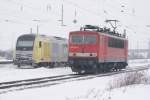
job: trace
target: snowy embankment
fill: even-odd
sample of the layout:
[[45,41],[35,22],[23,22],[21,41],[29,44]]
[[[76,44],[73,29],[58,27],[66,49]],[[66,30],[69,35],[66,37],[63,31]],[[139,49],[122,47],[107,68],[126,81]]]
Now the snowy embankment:
[[129,67],[133,68],[136,67],[134,68],[141,66],[143,66],[150,65],[150,59],[137,59],[133,60],[129,60],[128,62],[129,66],[127,67],[131,68]]
[[30,79],[35,78],[46,77],[51,76],[64,75],[68,74],[72,74],[72,72],[70,68],[69,67],[65,67],[51,68],[44,68],[44,67],[33,69],[31,69],[27,68],[29,69],[24,68],[20,69],[21,68],[17,68],[17,66],[10,64],[4,65],[6,64],[2,65],[4,64],[0,64],[0,82],[4,82],[18,80]]
[[149,94],[150,92],[150,85],[145,85],[139,84],[141,85],[137,85],[126,87],[124,87],[119,89],[115,89],[110,92],[112,93],[107,93],[110,95],[107,95],[107,98],[111,98],[108,100],[149,100],[150,96]]
[[[120,88],[116,88],[110,89],[110,84],[113,84],[113,81],[122,77],[126,76],[126,74],[119,74],[117,75],[101,77],[93,78],[95,79],[84,80],[69,82],[57,85],[44,87],[42,88],[36,88],[28,89],[21,91],[8,92],[8,93],[0,95],[0,100],[149,100],[150,86],[150,84],[146,84],[134,85],[124,86]],[[148,71],[142,71],[142,73],[148,73],[149,76],[150,70]]]
[[9,60],[2,57],[0,57],[0,64],[5,64],[14,62],[12,61],[14,60]]
[[[127,74],[123,73],[125,74],[121,74],[109,76],[99,77],[92,79],[69,82],[57,85],[44,87],[40,88],[36,88],[28,89],[21,91],[8,92],[8,93],[0,95],[0,100],[28,100],[26,99],[33,100],[128,100],[149,100],[150,86],[150,84],[142,84],[144,83],[133,85],[124,86],[119,87],[114,85],[117,83],[113,83],[119,80],[124,80],[123,76],[127,76]],[[67,67],[65,68],[59,68],[49,69],[45,68],[29,69],[19,69],[15,66],[10,64],[8,65],[0,65],[0,81],[7,81],[24,79],[40,77],[49,76],[54,76],[59,75],[70,74],[72,73],[71,69]],[[150,60],[135,60],[133,61],[129,61],[129,66],[127,67],[133,67],[137,66],[148,65],[150,64],[149,62]],[[146,71],[142,71],[142,73],[147,73],[144,75],[148,75],[149,78],[150,76],[150,70]],[[113,86],[115,87],[113,88],[109,88]],[[135,76],[137,75],[132,75]]]

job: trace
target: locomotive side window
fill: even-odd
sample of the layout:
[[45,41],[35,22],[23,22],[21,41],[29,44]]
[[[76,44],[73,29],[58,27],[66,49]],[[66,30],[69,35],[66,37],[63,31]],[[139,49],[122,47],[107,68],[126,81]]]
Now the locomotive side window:
[[76,44],[80,43],[83,43],[83,36],[81,35],[72,35],[71,40],[72,43],[78,43]]
[[87,44],[92,44],[96,43],[96,35],[85,35],[84,38],[84,43]]
[[124,48],[124,40],[117,39],[113,38],[109,38],[108,43],[109,48],[110,47],[117,48]]

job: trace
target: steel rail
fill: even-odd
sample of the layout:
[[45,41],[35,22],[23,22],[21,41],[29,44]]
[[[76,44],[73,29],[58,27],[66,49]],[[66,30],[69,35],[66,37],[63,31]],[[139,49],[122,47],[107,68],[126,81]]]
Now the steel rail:
[[110,76],[112,75],[119,74],[123,73],[136,72],[149,69],[150,68],[149,64],[148,66],[141,67],[141,66],[137,68],[128,68],[124,70],[113,72],[104,73],[96,74],[93,75],[93,74],[80,75],[76,74],[61,75],[57,76],[44,77],[40,78],[31,79],[21,80],[15,81],[5,82],[1,82],[0,85],[0,94],[1,94],[17,90],[22,90],[30,88],[41,87],[50,86],[63,83],[68,82],[82,80],[92,79],[98,77]]

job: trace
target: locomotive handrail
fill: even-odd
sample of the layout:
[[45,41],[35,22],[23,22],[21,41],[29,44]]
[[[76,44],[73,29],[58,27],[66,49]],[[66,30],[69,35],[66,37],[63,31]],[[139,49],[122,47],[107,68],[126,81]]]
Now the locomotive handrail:
[[124,33],[123,35],[118,33],[118,32],[113,31],[109,30],[111,29],[106,27],[102,28],[98,26],[90,25],[86,25],[82,27],[81,26],[80,31],[85,31],[91,29],[92,31],[103,32],[103,33],[112,35],[120,37],[125,38],[125,37]]

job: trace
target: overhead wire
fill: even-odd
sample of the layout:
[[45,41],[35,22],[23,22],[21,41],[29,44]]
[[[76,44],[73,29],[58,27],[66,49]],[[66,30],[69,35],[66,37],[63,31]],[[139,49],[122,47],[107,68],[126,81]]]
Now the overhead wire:
[[[105,9],[107,8],[103,8],[103,12],[102,13],[98,13],[89,9],[85,8],[74,2],[69,0],[63,0],[63,2],[70,4],[75,7],[87,12],[91,14],[93,14],[100,17],[102,16],[106,18],[108,16],[113,16],[113,14],[110,14],[112,13],[108,10]],[[9,1],[19,6],[21,6],[21,5],[33,10],[37,11],[41,11],[41,9],[37,7],[36,8],[32,6],[24,4],[24,3],[17,2],[16,0],[15,1],[13,0],[7,0],[7,3]],[[113,9],[111,8],[116,9],[113,11],[116,11],[116,13],[118,8],[115,6],[109,4],[107,7],[110,9]],[[20,17],[12,15],[15,17],[16,17],[16,19]],[[117,2],[115,3],[121,4],[122,3],[118,2],[115,0]],[[108,0],[103,0],[103,2],[106,2]],[[105,7],[105,3],[103,3],[104,6],[102,7]],[[48,23],[48,18],[46,19],[47,21]],[[28,19],[27,17],[27,21],[28,20],[31,18]],[[121,12],[118,11],[120,14]],[[124,14],[126,13],[127,14],[125,11]],[[39,14],[40,13],[36,14],[39,15]],[[26,18],[24,18],[25,19],[26,21]],[[6,0],[2,0],[4,1]],[[118,5],[120,6],[122,5]],[[25,13],[27,13],[26,11]],[[49,17],[48,15],[47,17]],[[42,20],[41,21],[42,23]]]
[[98,13],[86,8],[82,7],[78,4],[72,1],[68,0],[64,0],[64,2],[69,4],[75,7],[87,12],[91,14],[93,14],[97,16],[102,17],[100,15],[104,16],[103,15],[102,13]]
[[[15,0],[16,1],[12,0],[8,0],[15,4],[21,6],[25,6],[23,7],[30,8],[30,9],[35,11],[38,12],[42,12],[43,14],[44,11],[47,12],[46,10],[47,8],[47,6],[45,7],[46,9],[44,10],[41,9],[41,8],[33,6],[29,6],[33,4],[28,4],[30,3],[26,4],[23,3],[19,2],[18,2]],[[58,13],[52,12],[50,13],[53,13],[55,15],[60,15]]]
[[[123,10],[126,9],[126,11],[122,12],[118,11],[118,10],[117,6],[111,5],[110,4],[106,7],[110,9],[106,10],[106,8],[103,9],[108,13],[104,13],[108,15],[109,14],[111,14],[111,17],[113,15],[115,17],[118,19],[122,18],[119,16],[115,16],[112,14],[115,14],[109,11],[113,9],[112,8],[116,9],[114,11],[118,13],[120,13],[120,15],[125,14],[125,15],[129,15],[129,16],[134,18],[136,16],[131,13],[126,12],[131,9],[127,8],[126,7],[125,9],[126,5],[122,8]],[[136,32],[136,31],[129,27],[132,27],[128,25],[126,25],[120,20],[118,21],[123,24],[120,24],[127,29],[128,29],[134,32],[135,34]],[[121,3],[117,3],[120,4],[119,6],[121,7]],[[102,0],[105,2],[107,0]],[[118,15],[117,13],[116,15]],[[115,1],[116,1],[117,0],[115,0]],[[105,4],[106,3],[104,3],[104,4]],[[105,7],[105,6],[104,5],[104,7]]]
[[[30,8],[35,11],[35,9],[38,13],[36,13],[36,15],[41,16],[41,14],[39,14],[39,8],[38,10],[36,7],[36,9],[32,7],[31,7],[28,5],[22,4],[24,3],[19,3],[13,0],[8,0],[6,1],[10,3],[12,3],[19,6],[23,5],[24,6],[30,9]],[[46,16],[47,16],[46,20],[50,20],[53,22],[54,20],[51,16],[47,14]],[[23,20],[27,20],[29,21],[33,19],[30,17],[27,18],[29,19],[26,19],[24,16]],[[16,11],[13,11],[13,14],[11,14],[15,17],[16,17],[16,19],[21,17],[16,16],[14,16],[14,13]],[[31,14],[26,14],[24,15],[29,15],[34,13],[30,13]],[[30,12],[22,12],[24,13],[28,13]],[[6,2],[5,0],[2,1],[5,1]],[[20,12],[19,14],[21,14]],[[46,21],[48,22],[50,21]],[[43,12],[42,11],[42,13],[43,13]],[[35,13],[34,14],[35,16]],[[55,18],[55,20],[56,20],[56,19]],[[41,21],[42,23],[42,20]]]

